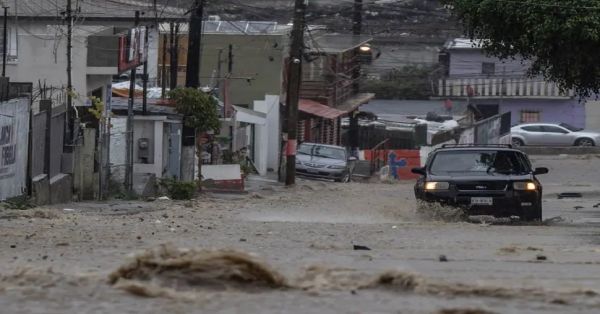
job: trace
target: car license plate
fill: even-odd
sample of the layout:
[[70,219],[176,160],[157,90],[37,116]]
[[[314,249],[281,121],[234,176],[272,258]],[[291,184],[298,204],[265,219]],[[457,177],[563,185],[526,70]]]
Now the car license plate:
[[308,174],[309,173],[313,173],[314,174],[318,173],[318,170],[314,169],[307,169]]
[[471,200],[471,205],[493,205],[493,198],[489,197],[472,197]]

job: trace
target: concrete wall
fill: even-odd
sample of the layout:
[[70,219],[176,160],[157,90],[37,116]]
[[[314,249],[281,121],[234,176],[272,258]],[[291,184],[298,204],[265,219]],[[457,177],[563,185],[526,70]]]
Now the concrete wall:
[[23,98],[0,103],[0,201],[13,197],[21,195],[26,191],[28,154],[29,150],[28,140],[29,126],[29,99]]
[[256,133],[257,143],[261,138],[264,144],[260,144],[257,148],[259,150],[264,150],[264,154],[266,154],[266,158],[264,162],[264,169],[273,171],[277,169],[279,164],[280,146],[280,101],[279,96],[267,95],[266,96],[264,101],[254,101],[254,110],[267,114],[265,126],[258,126]]
[[230,98],[232,104],[252,106],[254,101],[263,99],[265,94],[276,95],[281,95],[283,68],[283,52],[285,48],[286,36],[280,35],[238,35],[216,34],[205,34],[203,38],[203,55],[201,69],[201,79],[202,85],[209,85],[211,81],[210,77],[217,76],[219,50],[222,49],[222,74],[223,78],[227,72],[228,60],[228,45],[233,44],[233,68],[232,77],[253,77],[254,79],[249,82],[245,80],[236,79],[230,81]]
[[585,105],[585,113],[586,117],[585,128],[591,130],[600,130],[600,101],[588,101]]
[[517,76],[521,76],[525,74],[529,66],[529,63],[520,59],[514,60],[500,60],[494,57],[490,57],[486,55],[480,49],[455,49],[450,51],[450,59],[449,76],[462,76],[467,75],[470,77],[477,77],[477,75],[482,75],[482,63],[495,63],[495,75]]

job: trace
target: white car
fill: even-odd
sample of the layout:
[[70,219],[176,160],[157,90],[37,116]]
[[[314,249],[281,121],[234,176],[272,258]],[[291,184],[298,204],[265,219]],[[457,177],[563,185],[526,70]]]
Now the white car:
[[511,128],[511,137],[513,146],[517,147],[526,145],[539,146],[595,146],[600,144],[600,133],[596,132],[586,131],[582,129],[574,127],[564,123],[557,124],[543,123],[530,123],[515,126]]

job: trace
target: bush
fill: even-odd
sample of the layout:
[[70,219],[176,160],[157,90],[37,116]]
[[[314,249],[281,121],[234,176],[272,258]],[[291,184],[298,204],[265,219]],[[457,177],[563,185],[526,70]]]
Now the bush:
[[179,181],[172,178],[165,178],[160,180],[160,185],[166,189],[168,195],[171,199],[178,200],[189,200],[194,197],[197,190],[197,184],[194,182],[189,182]]

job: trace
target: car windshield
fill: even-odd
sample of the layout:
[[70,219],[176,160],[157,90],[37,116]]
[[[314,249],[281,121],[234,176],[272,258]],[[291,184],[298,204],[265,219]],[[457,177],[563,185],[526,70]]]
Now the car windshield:
[[311,155],[317,157],[328,158],[332,159],[345,160],[346,158],[346,153],[344,149],[332,147],[317,145],[311,145],[303,144],[299,146],[298,151],[299,154],[307,155]]
[[526,174],[530,172],[531,168],[528,162],[524,156],[516,152],[510,151],[495,151],[491,150],[485,151],[467,150],[469,151],[443,151],[436,154],[433,159],[430,166],[430,173],[436,175],[448,175],[456,173],[467,173],[471,175],[493,175],[497,174],[512,175]]
[[584,130],[582,128],[578,128],[573,126],[566,123],[560,123],[559,125],[562,127],[567,129],[572,132],[576,132]]

